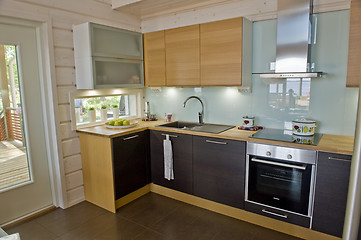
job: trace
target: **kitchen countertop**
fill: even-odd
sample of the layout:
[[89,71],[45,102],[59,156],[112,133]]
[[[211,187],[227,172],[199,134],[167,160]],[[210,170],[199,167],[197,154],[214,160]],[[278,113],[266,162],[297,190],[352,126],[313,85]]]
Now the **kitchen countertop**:
[[237,140],[260,143],[282,146],[315,150],[335,153],[352,155],[354,138],[349,136],[336,135],[324,134],[317,146],[285,142],[270,140],[250,138],[248,137],[254,133],[254,131],[238,130],[237,127],[231,129],[218,134],[210,133],[198,132],[186,130],[171,128],[159,127],[157,126],[166,123],[165,120],[151,121],[146,122],[140,120],[137,126],[131,128],[119,129],[109,129],[102,125],[77,129],[77,132],[112,138],[148,129],[162,131],[202,136]]

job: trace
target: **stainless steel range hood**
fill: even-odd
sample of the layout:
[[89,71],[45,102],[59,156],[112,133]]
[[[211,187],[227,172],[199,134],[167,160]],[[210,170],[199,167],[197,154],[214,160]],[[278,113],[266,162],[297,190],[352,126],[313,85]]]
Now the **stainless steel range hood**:
[[275,73],[266,73],[260,74],[260,78],[283,78],[298,77],[302,78],[313,77],[321,77],[321,72],[310,72],[309,70],[311,65],[309,59],[310,45],[309,45],[311,37],[311,28],[312,0],[278,0],[277,38],[276,60]]

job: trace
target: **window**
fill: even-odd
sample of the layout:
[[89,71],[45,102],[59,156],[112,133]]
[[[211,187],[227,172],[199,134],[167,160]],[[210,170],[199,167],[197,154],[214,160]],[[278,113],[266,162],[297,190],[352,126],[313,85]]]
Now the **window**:
[[141,118],[142,106],[145,104],[140,104],[143,96],[143,91],[136,89],[129,90],[113,89],[104,89],[102,90],[79,90],[70,94],[72,113],[72,123],[73,129],[82,126],[86,127],[89,126],[103,124],[112,119],[124,118],[128,119]]

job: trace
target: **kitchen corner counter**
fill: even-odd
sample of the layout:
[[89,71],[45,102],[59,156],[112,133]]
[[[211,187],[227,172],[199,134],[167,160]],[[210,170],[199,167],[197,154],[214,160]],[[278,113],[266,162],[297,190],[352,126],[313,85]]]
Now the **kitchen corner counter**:
[[102,125],[78,129],[77,132],[106,137],[111,138],[117,137],[123,135],[141,131],[146,129],[170,132],[194,135],[200,136],[220,138],[244,141],[268,144],[289,147],[308,149],[343,154],[352,155],[353,149],[354,138],[350,136],[324,134],[317,146],[278,141],[250,138],[248,137],[254,133],[253,131],[239,130],[236,127],[218,134],[200,132],[184,130],[172,128],[159,127],[157,126],[166,123],[165,120],[152,121],[148,122],[139,120],[139,122],[137,126],[131,128],[121,129],[109,129]]

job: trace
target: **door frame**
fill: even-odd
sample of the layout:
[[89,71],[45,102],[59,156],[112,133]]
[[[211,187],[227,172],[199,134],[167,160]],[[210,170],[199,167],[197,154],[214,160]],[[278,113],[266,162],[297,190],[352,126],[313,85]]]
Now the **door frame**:
[[[39,66],[39,73],[41,86],[43,115],[45,130],[45,136],[48,162],[53,204],[55,207],[68,208],[64,170],[63,157],[61,149],[60,126],[58,114],[58,103],[56,82],[55,73],[55,68],[54,49],[52,33],[52,21],[50,17],[44,21],[44,19],[22,19],[4,16],[0,16],[0,23],[15,25],[34,27],[36,28],[38,54]],[[30,214],[15,220],[13,221],[17,221],[28,216]],[[44,210],[42,209],[34,212],[34,213]]]

